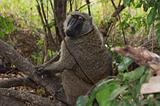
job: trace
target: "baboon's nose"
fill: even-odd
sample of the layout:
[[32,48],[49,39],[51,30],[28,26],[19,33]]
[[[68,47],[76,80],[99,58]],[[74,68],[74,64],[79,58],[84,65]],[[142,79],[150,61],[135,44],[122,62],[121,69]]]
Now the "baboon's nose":
[[67,30],[66,31],[66,35],[70,37],[73,37],[74,35],[73,31],[69,29]]

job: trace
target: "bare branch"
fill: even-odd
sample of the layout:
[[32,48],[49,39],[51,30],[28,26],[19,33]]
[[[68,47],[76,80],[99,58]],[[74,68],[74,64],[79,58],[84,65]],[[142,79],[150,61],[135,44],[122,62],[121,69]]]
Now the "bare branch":
[[14,78],[14,79],[0,80],[0,88],[7,88],[21,86],[25,86],[23,85],[29,86],[33,88],[36,88],[35,82],[34,84],[29,78]]
[[[123,25],[121,29],[122,31],[123,39],[126,46],[127,43],[124,30]],[[112,4],[115,9],[116,10],[117,10],[117,6],[115,5],[114,0],[111,0]],[[121,23],[122,23],[121,20],[121,18],[119,14],[118,13],[118,18],[120,22]],[[122,1],[120,1],[118,6],[120,6],[120,2]]]
[[86,0],[86,2],[88,9],[88,14],[91,16],[90,3],[90,1],[88,0]]
[[123,3],[122,5],[118,6],[116,10],[112,15],[112,17],[117,17],[120,13],[125,7]]
[[21,71],[30,77],[29,78],[36,82],[38,84],[39,84],[45,88],[46,88],[46,89],[53,97],[55,94],[55,92],[58,88],[59,90],[60,84],[59,78],[52,76],[53,77],[49,76],[51,77],[45,76],[47,77],[43,76],[42,76],[37,73],[36,72],[36,71],[33,64],[32,64],[26,59],[18,53],[10,46],[6,43],[1,40],[0,41],[0,55],[9,59],[11,63],[13,63],[19,70],[23,70]]
[[113,6],[116,11],[117,7],[114,2],[115,1],[111,0]]
[[0,94],[0,106],[26,106],[26,103],[22,101],[19,101],[18,99],[5,96],[4,96]]
[[42,106],[57,106],[55,105],[56,103],[54,101],[47,98],[46,98],[39,96],[29,93],[22,92],[14,90],[10,90],[5,88],[0,88],[0,95],[1,95],[14,98],[19,99],[19,101],[28,102],[35,105]]
[[[106,33],[102,35],[106,38],[104,39],[107,40],[108,36],[109,36],[112,29],[113,25],[115,21],[110,21],[106,23],[108,24],[106,25],[108,25],[106,29],[105,27],[105,31]],[[117,18],[117,17],[120,13],[125,7],[123,3],[122,5],[118,5],[118,7],[113,7],[116,8],[115,12],[110,16],[116,18]]]
[[137,64],[141,65],[145,65],[150,67],[154,72],[153,74],[155,74],[160,75],[160,56],[154,53],[149,51],[146,49],[142,47],[135,47],[127,46],[123,48],[118,47],[114,48],[113,49],[113,50],[122,54],[125,56],[132,58]]

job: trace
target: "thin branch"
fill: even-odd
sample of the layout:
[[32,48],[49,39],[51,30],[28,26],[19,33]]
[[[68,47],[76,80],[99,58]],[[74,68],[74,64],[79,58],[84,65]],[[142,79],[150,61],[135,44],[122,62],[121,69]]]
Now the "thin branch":
[[88,0],[86,0],[86,2],[88,9],[88,14],[91,16],[90,3],[90,1]]
[[49,0],[52,10],[52,11],[54,15],[54,8],[52,0]]
[[73,8],[72,10],[72,0],[69,0],[70,10],[68,11],[72,12]]
[[60,52],[52,58],[50,60],[39,66],[36,66],[37,69],[40,69],[42,67],[43,68],[52,63],[53,62],[57,61],[60,57]]
[[[124,43],[126,46],[127,44],[127,42],[125,34],[124,27],[122,25],[122,30],[121,28],[123,37]],[[120,15],[119,17],[120,23],[122,23]]]
[[118,6],[114,13],[113,12],[112,17],[117,17],[120,13],[125,7],[123,3],[122,5]]
[[[78,11],[88,5],[87,3],[78,8]],[[89,3],[90,5],[94,3],[92,2]]]
[[118,7],[120,6],[122,0],[119,0]]
[[41,20],[44,31],[45,35],[44,42],[44,57],[43,55],[44,60],[43,58],[44,61],[47,60],[48,56],[47,44],[48,46],[47,39],[48,35],[47,30],[45,26],[45,24],[44,19],[42,14],[40,5],[38,1],[39,0],[35,0],[37,1],[37,9]]
[[78,11],[84,7],[88,5],[86,4],[82,5],[79,9],[78,7]]
[[[108,27],[106,28],[106,32],[107,32],[104,36],[106,41],[112,29],[113,25],[114,22],[112,21],[110,21],[107,23]],[[111,16],[111,17],[115,17],[116,18],[125,7],[123,3],[122,5],[119,5],[115,11]]]
[[[122,30],[123,39],[126,46],[127,43],[124,30],[123,25],[121,30]],[[115,9],[116,10],[117,10],[117,6],[115,4],[113,0],[111,0],[112,4]],[[121,20],[121,18],[119,14],[118,13],[118,18],[120,22],[121,23],[122,23]],[[120,1],[118,6],[120,6],[120,4],[121,0]]]
[[115,1],[111,0],[113,6],[116,11],[117,7],[114,2]]
[[41,8],[42,12],[46,25],[46,26],[48,30],[48,36],[53,42],[55,45],[54,39],[53,41],[51,30],[48,23],[48,20],[45,13],[44,8],[43,1],[41,1]]

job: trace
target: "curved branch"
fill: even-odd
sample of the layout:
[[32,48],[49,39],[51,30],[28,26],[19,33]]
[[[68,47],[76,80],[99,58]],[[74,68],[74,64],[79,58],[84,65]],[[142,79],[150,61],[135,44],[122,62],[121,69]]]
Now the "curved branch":
[[[108,25],[105,32],[107,32],[103,35],[105,38],[105,42],[109,36],[110,33],[112,29],[114,21],[113,23],[113,21],[109,21],[108,23],[107,21],[107,25]],[[110,16],[116,18],[118,17],[116,16],[120,16],[119,15],[124,8],[125,10],[125,7],[123,3],[122,5],[118,5],[118,7],[113,7],[116,8],[115,12]]]
[[28,75],[32,73],[33,69],[34,66],[27,60],[14,50],[13,47],[12,47],[6,43],[1,40],[0,41],[0,48],[1,52],[0,50],[0,55],[8,59],[9,61],[10,59],[10,62],[16,65],[16,67],[22,71],[24,71],[22,72]]
[[45,88],[46,88],[46,89],[54,98],[55,92],[58,88],[59,90],[60,84],[59,78],[55,77],[47,77],[40,75],[37,73],[36,74],[36,70],[33,64],[32,64],[26,59],[14,50],[11,46],[4,42],[5,41],[0,40],[0,55],[4,57],[8,58],[8,60],[15,65],[16,65],[16,67],[20,70],[22,70],[22,72],[29,76],[30,80],[31,79],[38,84],[39,84]]

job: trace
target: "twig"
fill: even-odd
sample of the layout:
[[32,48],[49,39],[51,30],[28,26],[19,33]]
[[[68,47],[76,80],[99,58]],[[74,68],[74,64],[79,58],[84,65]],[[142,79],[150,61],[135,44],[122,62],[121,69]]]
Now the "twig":
[[[107,23],[108,27],[106,29],[106,34],[104,34],[105,40],[106,41],[110,33],[113,26],[114,21],[113,23],[113,21],[110,21]],[[119,5],[115,11],[111,16],[111,17],[115,17],[116,18],[125,7],[123,3],[122,5]]]
[[118,15],[118,13],[119,15],[121,11],[125,8],[124,4],[120,5],[119,5],[116,10],[111,16],[113,17],[117,17]]
[[88,0],[86,0],[86,2],[88,9],[88,14],[91,16],[90,3],[90,1]]
[[72,12],[72,0],[69,0],[70,9],[69,12]]
[[45,26],[45,24],[44,19],[42,14],[40,5],[38,1],[39,0],[35,0],[37,1],[37,9],[41,20],[44,31],[45,35],[44,42],[44,54],[43,58],[44,62],[46,59],[47,61],[48,55],[47,44],[48,46],[47,39],[48,35],[47,30]]
[[40,69],[42,67],[43,68],[52,63],[53,62],[57,61],[60,57],[60,52],[52,58],[50,60],[39,66],[36,66],[37,69]]
[[[126,46],[127,43],[124,30],[123,25],[121,30],[122,30],[123,39]],[[112,4],[115,9],[116,11],[117,9],[117,8],[113,0],[111,0]],[[118,13],[118,17],[121,24],[122,23],[121,20],[121,18],[119,14]],[[121,0],[120,1],[118,6],[120,6],[120,4]]]
[[112,4],[116,11],[117,7],[114,2],[115,1],[111,0]]

